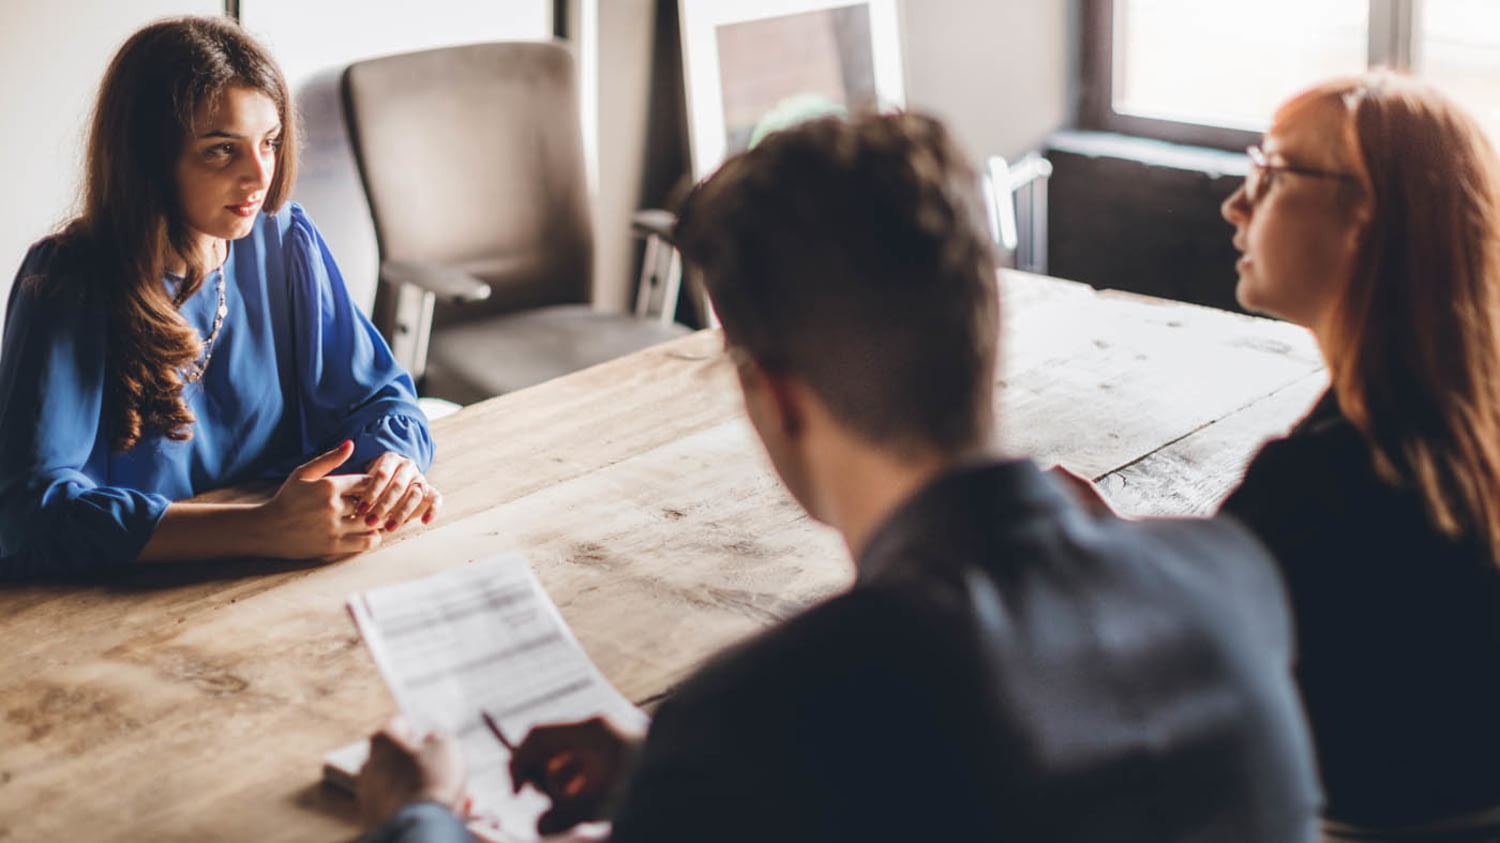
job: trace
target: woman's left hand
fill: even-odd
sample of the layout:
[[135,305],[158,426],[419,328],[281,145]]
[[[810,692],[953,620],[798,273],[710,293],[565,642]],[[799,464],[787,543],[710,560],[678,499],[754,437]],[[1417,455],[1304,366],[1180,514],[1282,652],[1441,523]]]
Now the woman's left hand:
[[363,519],[367,525],[377,528],[384,532],[391,532],[415,518],[421,518],[423,523],[429,523],[436,517],[442,501],[442,494],[429,484],[413,460],[396,452],[387,452],[370,461],[365,470],[368,479],[359,493],[360,501],[354,516]]

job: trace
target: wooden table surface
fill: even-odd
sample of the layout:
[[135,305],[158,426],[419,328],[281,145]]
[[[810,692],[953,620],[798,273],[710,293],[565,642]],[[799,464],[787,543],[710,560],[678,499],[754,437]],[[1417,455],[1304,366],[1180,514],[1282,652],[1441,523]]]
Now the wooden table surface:
[[[457,566],[497,552],[523,550],[592,658],[626,696],[649,707],[720,647],[797,612],[849,584],[853,573],[838,537],[808,519],[781,490],[747,425],[716,333],[700,333],[464,410],[433,425],[439,456],[430,476],[448,500],[443,519],[365,556],[325,566],[257,561],[139,568],[84,585],[9,586],[0,591],[0,840],[343,840],[355,835],[351,800],[318,786],[322,753],[369,733],[393,712],[393,704],[343,608],[348,594]],[[1177,514],[1210,512],[1234,483],[1258,443],[1285,430],[1311,405],[1327,381],[1309,334],[1289,325],[1013,273],[1004,277],[1006,343],[997,397],[1004,448],[1096,476],[1119,508],[1133,513]]]

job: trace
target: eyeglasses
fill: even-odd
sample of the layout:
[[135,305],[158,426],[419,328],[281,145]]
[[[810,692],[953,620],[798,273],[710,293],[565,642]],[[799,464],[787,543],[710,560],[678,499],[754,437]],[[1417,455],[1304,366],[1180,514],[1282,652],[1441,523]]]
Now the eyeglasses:
[[1284,165],[1271,165],[1259,146],[1249,146],[1246,151],[1251,164],[1245,183],[1245,191],[1248,202],[1252,206],[1257,205],[1269,191],[1277,175],[1283,173],[1350,182],[1358,182],[1357,176],[1348,173]]

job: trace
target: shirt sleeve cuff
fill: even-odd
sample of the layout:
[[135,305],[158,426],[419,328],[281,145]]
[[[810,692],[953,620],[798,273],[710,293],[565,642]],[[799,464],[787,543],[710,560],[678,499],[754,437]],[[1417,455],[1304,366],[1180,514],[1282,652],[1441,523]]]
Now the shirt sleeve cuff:
[[356,843],[469,843],[472,839],[463,822],[445,807],[433,802],[414,802],[404,806],[381,825],[359,839]]
[[354,435],[355,450],[347,464],[360,470],[371,460],[387,452],[399,453],[414,460],[424,474],[430,469],[434,454],[434,448],[425,420],[404,414],[391,413],[372,420]]

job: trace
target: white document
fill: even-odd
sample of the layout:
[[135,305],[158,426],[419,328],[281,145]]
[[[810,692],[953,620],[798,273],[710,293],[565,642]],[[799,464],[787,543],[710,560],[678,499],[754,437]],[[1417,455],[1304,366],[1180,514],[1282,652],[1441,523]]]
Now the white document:
[[536,842],[535,820],[548,806],[546,797],[529,787],[514,795],[508,768],[509,754],[481,720],[481,711],[488,711],[511,742],[519,743],[533,726],[606,715],[622,723],[644,725],[645,715],[618,693],[586,655],[521,554],[511,552],[439,574],[354,595],[349,599],[350,612],[398,705],[416,734],[439,730],[457,736],[468,768],[474,831],[492,840],[519,843]]

